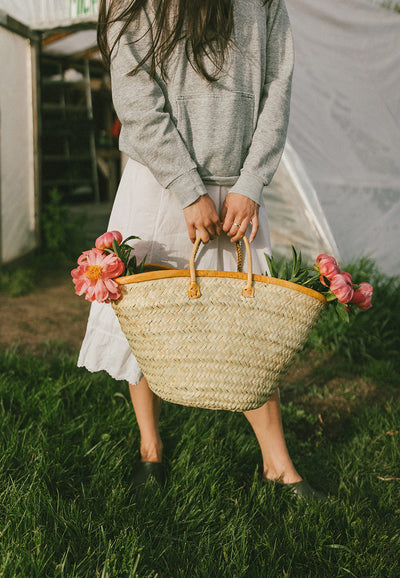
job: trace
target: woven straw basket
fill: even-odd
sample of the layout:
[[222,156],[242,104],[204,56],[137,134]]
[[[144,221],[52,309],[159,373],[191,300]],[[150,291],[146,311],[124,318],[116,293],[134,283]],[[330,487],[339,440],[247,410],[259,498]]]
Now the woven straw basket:
[[188,270],[163,269],[116,279],[121,288],[122,296],[112,304],[122,329],[152,391],[165,400],[183,405],[214,409],[241,411],[257,408],[264,404],[277,387],[280,374],[288,367],[294,356],[303,346],[325,303],[323,295],[305,287],[274,278],[252,274],[250,246],[244,237],[249,272],[195,271],[194,261],[200,242],[199,237],[194,245]]

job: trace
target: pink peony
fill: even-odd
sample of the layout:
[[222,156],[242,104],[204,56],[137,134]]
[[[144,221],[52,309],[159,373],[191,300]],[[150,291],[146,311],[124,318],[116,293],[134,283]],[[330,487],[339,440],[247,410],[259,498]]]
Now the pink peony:
[[351,275],[346,272],[335,275],[332,279],[330,283],[330,290],[337,298],[339,302],[345,304],[350,302],[353,297],[354,293]]
[[99,248],[95,248],[84,252],[78,259],[78,267],[71,272],[75,286],[76,295],[81,295],[85,293],[85,299],[91,302],[95,300],[101,303],[107,303],[120,297],[120,291],[118,285],[113,279],[122,274],[125,268],[123,262],[113,253],[105,255]]
[[354,292],[353,296],[350,302],[356,305],[359,309],[366,310],[372,307],[372,300],[373,288],[368,282],[362,282],[359,286]]
[[317,265],[317,269],[320,274],[320,280],[323,285],[327,286],[324,280],[324,277],[330,281],[332,280],[334,276],[340,273],[340,270],[337,262],[335,258],[324,254],[320,254],[316,260]]
[[118,231],[111,231],[103,234],[96,239],[95,245],[97,249],[103,250],[107,248],[112,248],[114,238],[119,245],[123,239],[122,234]]

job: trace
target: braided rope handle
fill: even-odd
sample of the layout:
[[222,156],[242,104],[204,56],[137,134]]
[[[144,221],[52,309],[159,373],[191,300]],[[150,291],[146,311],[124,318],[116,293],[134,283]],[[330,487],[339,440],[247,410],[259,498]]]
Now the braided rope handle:
[[[188,297],[192,299],[200,298],[201,294],[199,286],[196,280],[195,259],[197,253],[201,242],[200,236],[198,236],[194,244],[189,262],[190,280],[188,291]],[[246,284],[242,291],[242,297],[254,297],[253,277],[252,270],[252,261],[250,245],[246,236],[244,236],[243,239],[246,251],[248,268]],[[240,271],[242,267],[242,253],[240,243],[236,242],[237,256],[237,270]]]
[[242,253],[241,242],[239,241],[236,242],[237,258],[237,272],[242,272],[243,262]]

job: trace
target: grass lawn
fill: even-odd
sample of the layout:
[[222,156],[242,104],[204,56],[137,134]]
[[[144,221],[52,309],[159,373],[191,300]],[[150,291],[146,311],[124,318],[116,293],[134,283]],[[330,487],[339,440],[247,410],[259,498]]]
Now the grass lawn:
[[[74,357],[55,353],[41,358],[6,352],[1,355],[1,428],[0,577],[55,576],[119,577],[304,576],[399,577],[400,525],[399,441],[400,401],[395,389],[351,407],[356,389],[351,390],[339,369],[346,386],[340,395],[349,396],[350,410],[332,416],[329,428],[317,408],[309,412],[303,391],[303,403],[293,401],[293,385],[287,402],[283,392],[283,414],[290,451],[300,471],[316,486],[332,494],[331,502],[320,505],[294,503],[285,493],[260,483],[256,472],[261,456],[248,424],[241,414],[200,410],[164,404],[161,429],[168,461],[169,483],[165,490],[150,486],[136,496],[129,480],[138,449],[138,432],[126,385],[101,374],[93,375],[76,367]],[[324,376],[339,374],[336,360],[313,367],[315,385]],[[319,388],[319,399],[327,401],[332,391]]]
[[259,482],[260,452],[249,425],[241,414],[201,410],[164,404],[160,423],[169,475],[165,490],[151,485],[138,494],[132,489],[131,476],[139,445],[138,431],[126,384],[114,381],[104,373],[92,374],[76,367],[76,354],[52,343],[46,351],[29,355],[13,348],[0,352],[0,578],[55,577],[163,578],[210,577],[322,577],[399,578],[400,519],[400,359],[400,282],[366,271],[375,288],[374,308],[355,317],[349,326],[337,320],[333,311],[325,311],[305,350],[282,383],[282,412],[289,451],[298,469],[316,487],[332,495],[330,502],[322,504],[296,503],[281,489]]

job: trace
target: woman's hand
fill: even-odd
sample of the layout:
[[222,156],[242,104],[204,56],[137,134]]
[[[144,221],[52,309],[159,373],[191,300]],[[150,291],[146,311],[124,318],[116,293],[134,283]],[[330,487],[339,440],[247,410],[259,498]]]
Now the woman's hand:
[[220,235],[222,231],[222,224],[218,215],[214,201],[207,194],[200,197],[193,203],[183,209],[183,211],[187,226],[190,240],[191,240],[193,244],[196,239],[196,229],[204,244]]
[[223,231],[231,238],[231,242],[239,241],[244,235],[250,223],[252,224],[252,231],[249,238],[250,243],[255,239],[259,226],[258,216],[259,206],[256,202],[241,194],[231,192],[227,196],[224,202],[221,212],[221,218]]

